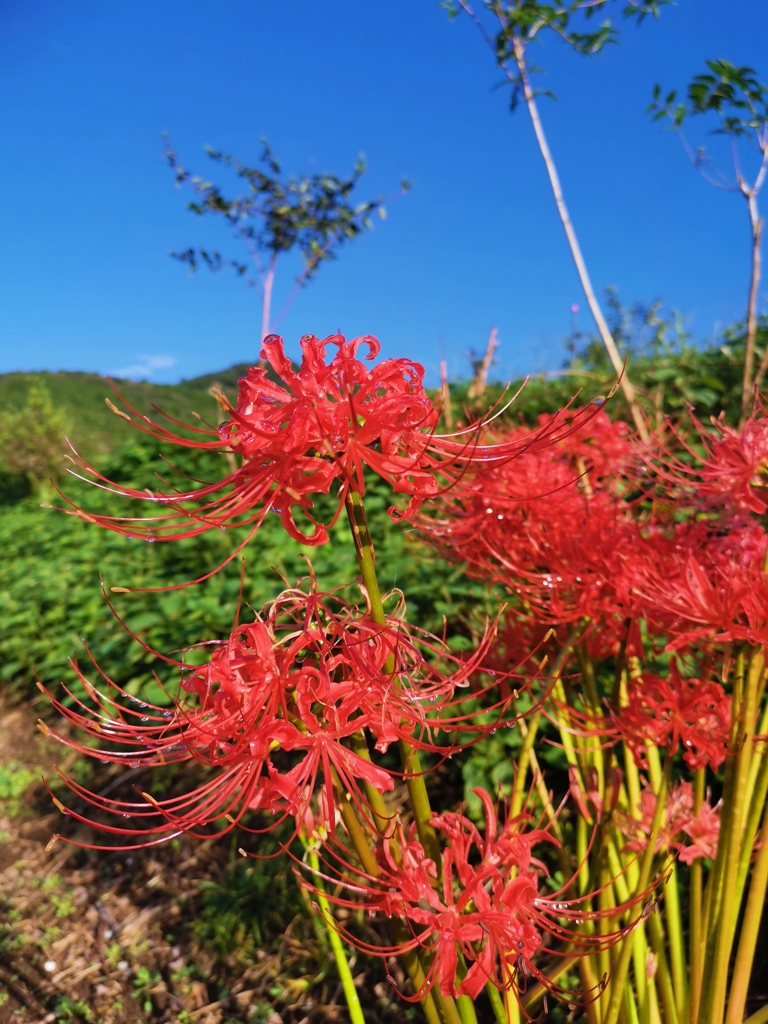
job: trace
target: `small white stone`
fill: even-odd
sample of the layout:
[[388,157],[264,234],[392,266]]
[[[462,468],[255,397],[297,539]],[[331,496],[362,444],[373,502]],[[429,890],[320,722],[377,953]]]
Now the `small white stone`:
[[44,970],[49,973],[54,972],[57,968],[57,964],[54,960],[49,960],[44,963]]

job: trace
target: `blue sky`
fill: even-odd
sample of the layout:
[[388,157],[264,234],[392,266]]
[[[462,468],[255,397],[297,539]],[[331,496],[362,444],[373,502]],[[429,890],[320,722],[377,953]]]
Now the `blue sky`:
[[[0,370],[87,370],[170,382],[258,358],[259,298],[233,276],[200,271],[194,276],[167,255],[171,249],[206,243],[240,256],[224,225],[191,216],[163,158],[164,130],[187,167],[208,174],[205,144],[255,163],[266,135],[286,171],[349,173],[359,152],[368,160],[360,199],[396,192],[401,176],[414,182],[410,194],[389,204],[389,218],[322,267],[279,326],[293,355],[301,333],[376,334],[386,356],[407,355],[424,361],[433,383],[442,357],[454,376],[467,371],[466,351],[483,349],[491,326],[498,327],[500,342],[496,376],[552,370],[562,364],[572,302],[581,304],[581,329],[591,327],[525,109],[512,114],[492,56],[465,16],[451,22],[436,0],[269,2],[265,0],[139,0],[117,5],[96,0],[4,0],[0,6],[0,195],[3,208],[0,258]],[[553,40],[538,46],[532,59],[547,68],[546,83],[559,100],[541,99],[541,112],[595,287],[616,286],[625,302],[662,300],[681,310],[694,337],[705,340],[745,313],[750,235],[744,201],[705,184],[674,138],[645,115],[653,83],[681,87],[714,56],[752,66],[767,80],[768,5],[747,0],[683,0],[640,28],[621,21],[622,41],[595,60],[578,57]],[[298,268],[279,267],[275,303],[280,308]],[[691,126],[694,145],[706,140],[705,124]],[[767,310],[768,285],[762,285],[760,309]]]

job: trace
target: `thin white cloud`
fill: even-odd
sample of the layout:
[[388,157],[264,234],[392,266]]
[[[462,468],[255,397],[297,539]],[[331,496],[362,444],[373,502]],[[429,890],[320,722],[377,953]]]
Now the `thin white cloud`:
[[110,376],[126,379],[148,379],[158,370],[170,368],[177,363],[176,357],[164,355],[138,355],[136,364],[111,371]]

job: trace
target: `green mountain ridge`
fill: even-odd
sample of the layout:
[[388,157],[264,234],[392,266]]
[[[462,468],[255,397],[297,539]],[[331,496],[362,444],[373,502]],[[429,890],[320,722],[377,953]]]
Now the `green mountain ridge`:
[[215,424],[220,420],[220,407],[207,391],[214,384],[218,384],[234,400],[238,380],[248,370],[248,364],[236,364],[224,370],[181,381],[177,384],[158,384],[114,378],[110,380],[98,374],[76,371],[68,371],[0,374],[0,410],[16,410],[25,406],[30,380],[41,380],[47,388],[54,406],[64,413],[69,440],[82,456],[89,460],[97,460],[133,438],[131,430],[126,422],[112,413],[104,400],[108,398],[120,407],[115,390],[142,415],[148,415],[162,423],[163,414],[184,422],[194,422],[196,412],[204,421]]

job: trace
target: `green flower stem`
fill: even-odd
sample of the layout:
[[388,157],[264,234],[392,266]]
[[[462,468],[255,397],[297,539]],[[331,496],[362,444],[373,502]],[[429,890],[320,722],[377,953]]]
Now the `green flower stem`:
[[[702,874],[703,868],[701,859],[697,858],[690,866],[689,901],[689,961],[690,965],[689,986],[689,1006],[688,1019],[693,1022],[697,1021],[700,1004],[703,975],[703,956],[702,941],[703,937],[702,916]],[[705,768],[694,771],[693,792],[694,797],[693,810],[694,815],[698,815],[704,800],[706,780]]]
[[316,894],[319,907],[319,915],[325,925],[349,1012],[351,1024],[365,1024],[364,1016],[345,949],[335,925],[331,908],[325,893],[321,876],[319,859],[315,847],[308,845],[308,854],[309,864],[315,875]]
[[521,1020],[520,1008],[516,993],[511,989],[507,989],[504,994],[504,1003],[508,1024],[520,1024]]
[[[637,1000],[641,1008],[646,1008],[648,1004],[648,986],[649,982],[646,976],[646,962],[648,950],[648,946],[644,928],[638,927],[632,931],[632,938],[633,948],[632,959]],[[609,838],[607,848],[610,870],[619,903],[626,904],[630,901],[630,893],[617,848],[613,838]]]
[[509,1024],[507,1017],[507,1013],[504,1008],[504,1002],[498,989],[492,980],[485,982],[485,993],[496,1018],[496,1024]]
[[327,959],[329,953],[328,936],[327,930],[324,926],[320,917],[313,906],[311,899],[307,890],[297,879],[297,889],[308,919],[310,921],[324,961]]
[[649,989],[649,1017],[651,1024],[662,1024],[657,994],[655,986]]
[[478,1020],[475,1009],[473,1000],[467,995],[459,995],[456,1001],[457,1006],[462,1024],[478,1024]]
[[[405,741],[400,740],[399,747],[412,809],[419,837],[426,854],[433,860],[439,873],[441,870],[441,853],[435,832],[431,822],[433,815],[420,762],[418,751]],[[361,495],[356,490],[349,490],[346,499],[346,508],[354,540],[362,580],[368,596],[373,621],[384,627],[387,623],[375,569],[374,552]],[[390,656],[385,663],[384,671],[394,672],[394,657]]]
[[760,762],[760,768],[754,788],[746,790],[750,800],[740,859],[737,886],[737,893],[740,901],[742,895],[753,852],[754,844],[760,822],[760,816],[765,806],[768,795],[768,751],[764,749],[755,759]]
[[582,789],[584,789],[584,783],[587,773],[587,765],[577,732],[572,728],[572,724],[566,709],[569,704],[562,679],[558,679],[552,690],[554,698],[560,703],[560,714],[564,717],[563,727],[560,732],[564,750],[569,767],[576,769]]
[[430,994],[434,999],[435,1005],[441,1020],[446,1024],[468,1024],[461,1017],[456,1001],[450,996],[442,995],[436,983]]
[[589,840],[588,831],[588,825],[579,812],[576,823],[576,853],[578,866],[577,879],[579,896],[584,896],[588,890],[589,876],[589,866],[587,854]]
[[456,1002],[456,1004],[459,1009],[459,1015],[462,1020],[462,1024],[477,1024],[477,1016],[474,1003],[468,995],[460,995]]
[[[583,992],[594,991],[597,983],[591,969],[591,958],[582,954],[570,955],[574,947],[570,945],[563,949],[552,967],[543,972],[549,982],[554,984],[569,970],[578,969],[581,975]],[[529,987],[523,998],[519,1000],[527,1021],[544,1019],[534,1011],[547,995],[548,988],[538,981]],[[599,1024],[600,1019],[598,1001],[592,1000],[583,1007],[589,1024]]]
[[730,836],[733,829],[734,786],[738,753],[738,721],[740,717],[744,678],[744,662],[743,651],[737,654],[732,697],[732,722],[728,753],[725,764],[721,819],[717,854],[709,880],[705,899],[704,938],[707,951],[704,973],[705,979],[710,979],[715,945],[713,939],[717,930],[724,879],[724,867],[730,844]]
[[630,815],[637,818],[640,814],[641,808],[641,790],[639,772],[632,753],[626,745],[624,745],[624,768],[627,798],[628,805],[627,810]]
[[[420,1004],[427,1020],[427,1024],[461,1024],[457,1013],[455,1018],[447,1016],[443,1007],[439,1011],[435,998],[438,993],[434,990],[425,993],[420,1000]],[[420,991],[424,988],[426,976],[418,955],[414,949],[401,954],[401,959],[415,992]],[[401,922],[392,921],[392,934],[396,942],[404,942],[409,940],[411,936],[406,926]]]
[[[462,1024],[478,1024],[478,1022],[473,1000],[468,995],[459,995],[456,1000],[457,1007],[461,1018]],[[463,954],[461,950],[458,951],[458,965],[457,976],[462,980],[466,977],[467,971],[466,962]]]
[[[584,690],[593,713],[600,713],[602,706],[598,693],[593,663],[579,647],[577,654],[582,676]],[[592,766],[597,772],[597,787],[599,793],[605,795],[606,757],[607,752],[600,749],[600,738],[596,736],[586,736],[585,741],[585,749]]]
[[[663,933],[659,917],[654,917],[649,923],[651,943],[656,960],[656,973],[662,1005],[665,1011],[665,1020],[671,1023],[682,1018],[687,1000],[687,978],[676,866],[673,862],[667,873],[663,891],[665,896],[664,907],[670,958],[668,963]],[[649,769],[649,779],[654,790],[658,793],[663,781],[663,771],[658,749],[651,744],[646,751]]]
[[[354,808],[341,791],[337,781],[341,815],[353,845],[361,861],[364,870],[372,877],[379,876],[379,868],[368,838],[362,827]],[[416,950],[410,950],[400,955],[415,992],[421,991],[424,987],[426,975]],[[428,1024],[460,1024],[460,1020],[453,1020],[438,1012],[433,994],[430,990],[421,998],[420,1003],[427,1019]],[[395,943],[408,943],[412,937],[404,922],[391,918],[389,925]]]
[[628,1024],[640,1024],[639,1013],[636,1000],[631,986],[625,986],[625,1013],[628,1019]]
[[[524,740],[517,761],[517,770],[510,805],[509,816],[513,818],[520,814],[523,806],[529,765],[532,764],[532,751],[542,714],[539,708],[526,723],[522,718],[519,723]],[[559,681],[562,670],[569,654],[574,645],[586,630],[588,623],[585,619],[583,622],[575,626],[558,652],[554,662],[545,679],[547,687],[555,681]]]
[[[760,751],[754,753],[747,784],[748,806],[739,867],[737,890],[740,900],[751,859],[754,841],[759,825],[763,807],[768,796],[768,748],[765,741],[760,741]],[[756,733],[762,736],[768,734],[768,702],[766,704]]]
[[515,819],[521,812],[525,798],[528,769],[531,762],[531,755],[534,742],[536,738],[541,718],[542,712],[538,709],[525,724],[525,730],[522,729],[522,719],[520,723],[523,742],[518,756],[513,790],[511,798],[509,816]]
[[[600,916],[596,922],[597,932],[603,938],[608,935],[611,927],[611,919],[614,915],[608,916],[611,911],[615,911],[616,903],[614,890],[606,861],[605,851],[604,847],[598,854],[601,862],[598,877],[599,881],[598,906],[600,911],[606,913],[606,916]],[[596,953],[599,977],[610,977],[610,950],[606,947]]]
[[490,980],[485,986],[485,991],[489,999],[497,1024],[508,1024],[507,1016],[504,1007],[503,1001],[498,989]]
[[[639,818],[641,813],[641,801],[640,796],[641,792],[639,772],[632,752],[626,743],[622,745],[623,755],[624,776],[626,786],[627,806],[626,810],[631,817]],[[628,703],[627,692],[627,672],[626,667],[621,671],[619,679],[619,691],[618,708],[624,707]]]
[[653,789],[658,792],[659,787],[661,783],[662,771],[662,766],[658,748],[653,744],[646,746],[646,754],[648,765],[649,780]]
[[768,1024],[768,1003],[767,1003],[753,1014],[748,1017],[742,1024]]
[[671,974],[667,963],[663,932],[660,915],[653,910],[648,919],[647,925],[652,948],[656,959],[656,976],[661,1003],[664,1011],[664,1018],[665,1024],[678,1024],[679,1019],[676,1004],[676,994]]
[[[543,774],[532,746],[529,749],[529,756],[534,786],[548,819],[549,825],[554,836],[560,844],[560,853],[565,854],[564,838],[557,811],[552,804],[551,795],[547,789]],[[522,735],[525,740],[530,730],[525,720],[521,719],[518,724]],[[564,876],[569,873],[568,867],[569,863],[567,857],[561,857],[561,865],[565,865],[564,870]]]
[[[667,756],[660,787],[657,793],[657,798],[650,836],[641,860],[635,896],[640,899],[649,886],[655,853],[655,847],[659,832],[666,813],[666,801],[671,773],[671,758]],[[610,999],[609,1004],[603,1016],[601,1024],[617,1024],[633,945],[626,936],[622,943],[620,954],[610,982]],[[641,919],[643,912],[643,907],[637,904],[630,913],[629,927],[636,926]]]
[[[375,568],[375,556],[361,495],[352,489],[347,493],[345,504],[355,546],[362,581],[367,594],[373,621],[384,627],[387,623]],[[400,741],[399,746],[404,770],[408,775],[406,782],[419,837],[426,854],[434,861],[437,871],[441,875],[442,859],[435,831],[431,823],[433,813],[430,805],[418,752],[404,741]],[[446,1024],[463,1024],[453,997],[441,995],[435,987],[428,996],[440,1018]],[[394,657],[390,655],[384,663],[384,672],[394,672],[395,666]],[[403,961],[410,975],[409,961],[413,967],[414,954]],[[417,990],[424,984],[424,972],[418,964],[423,976],[419,986],[411,975],[412,982]],[[426,1006],[427,998],[421,1004]]]
[[675,1003],[678,1019],[682,1020],[688,1000],[688,975],[684,945],[684,938],[680,906],[677,864],[673,861],[663,885],[664,899],[664,916],[666,920],[673,988],[675,993]]
[[[763,757],[755,757],[750,767],[750,772],[748,782],[748,793],[754,792],[758,784],[757,780],[759,772],[761,771],[763,763]],[[759,724],[756,730],[756,735],[765,736],[768,732],[768,701],[766,701]],[[768,752],[764,741],[762,747],[763,753]]]
[[[365,782],[364,786],[368,803],[373,814],[374,824],[378,832],[383,836],[388,834],[392,820],[392,816],[387,807],[383,796],[370,782]],[[353,735],[350,741],[352,749],[362,759],[370,762],[371,758],[365,737],[361,731]]]
[[766,891],[768,887],[768,805],[766,805],[762,826],[760,851],[755,862],[732,976],[725,1024],[738,1024],[742,1021],[760,926],[766,901]]
[[734,783],[730,796],[725,834],[721,836],[723,859],[719,848],[716,866],[720,863],[721,889],[722,896],[719,910],[709,922],[716,924],[712,974],[708,979],[708,987],[704,1002],[704,1023],[722,1024],[725,1005],[729,963],[737,921],[738,905],[735,900],[746,806],[746,788],[752,755],[752,744],[757,710],[756,701],[761,673],[750,663],[743,700],[736,703],[739,691],[734,687],[733,719],[735,727],[731,745],[731,757],[735,756]]

